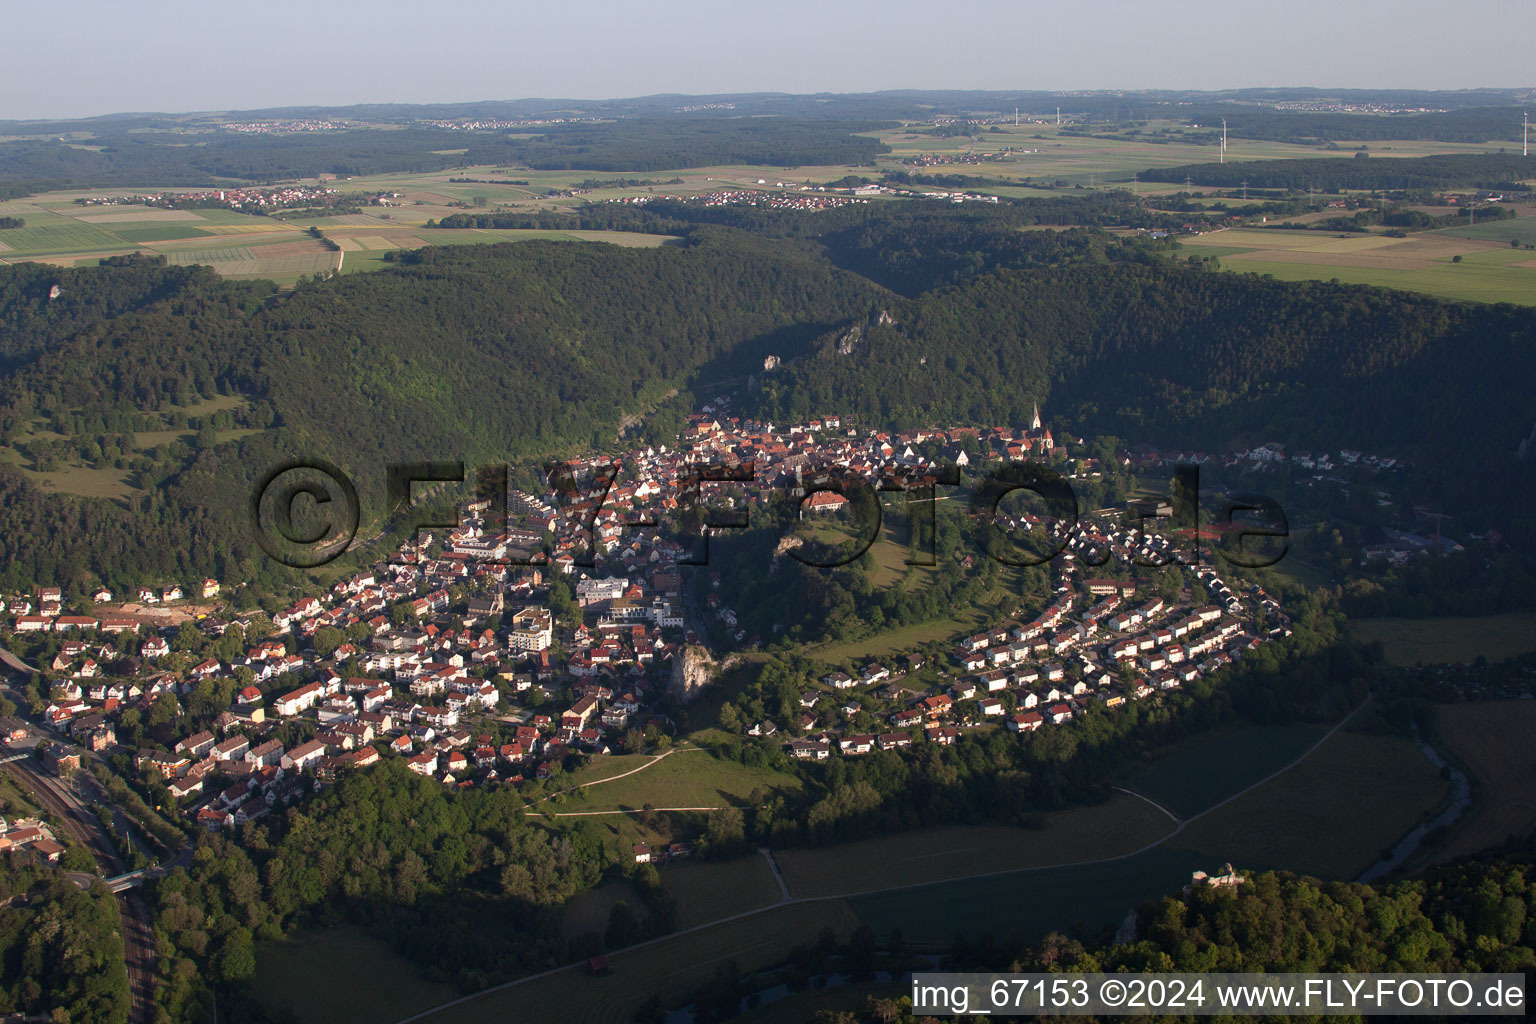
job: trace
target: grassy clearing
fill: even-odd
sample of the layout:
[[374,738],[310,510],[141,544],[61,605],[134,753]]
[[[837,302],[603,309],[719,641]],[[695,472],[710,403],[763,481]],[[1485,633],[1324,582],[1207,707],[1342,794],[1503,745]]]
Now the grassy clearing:
[[1502,661],[1536,649],[1536,612],[1521,612],[1473,617],[1389,618],[1354,619],[1350,623],[1356,638],[1364,642],[1380,641],[1390,664],[1402,666],[1448,662],[1469,662],[1481,655],[1492,661]]
[[1351,880],[1377,860],[1378,856],[1446,800],[1451,786],[1412,742],[1400,736],[1343,731],[1335,734],[1299,765],[1195,822],[1168,843],[1175,849],[1206,851],[1246,869],[1282,868],[1333,880]]
[[722,862],[687,861],[662,867],[658,871],[664,887],[676,902],[681,927],[690,927],[770,905],[779,901],[781,893],[766,859],[757,853],[750,856]]
[[780,963],[794,947],[813,941],[824,926],[845,939],[859,923],[853,912],[841,900],[779,907],[745,918],[609,956],[611,973],[596,978],[581,967],[575,967],[544,978],[484,995],[424,1018],[426,1024],[506,1024],[510,1021],[559,1021],[563,1024],[604,1024],[632,1020],[635,1009],[654,993],[668,1000],[680,999],[712,980],[716,965],[733,959],[743,973]]
[[1504,841],[1512,835],[1526,835],[1536,826],[1536,764],[1530,757],[1532,737],[1536,735],[1536,701],[1499,701],[1448,705],[1438,708],[1438,729],[1456,755],[1470,767],[1479,784],[1475,809],[1450,839],[1438,859],[1445,860],[1483,850]]
[[792,849],[776,853],[781,872],[795,897],[833,896],[846,893],[944,880],[974,874],[1044,867],[1124,855],[1140,849],[1173,831],[1173,822],[1144,801],[1118,793],[1105,804],[1068,809],[1049,816],[1046,827],[1036,830],[998,826],[958,826],[909,832],[815,849]]
[[639,773],[550,799],[538,808],[558,813],[640,809],[648,804],[655,807],[712,807],[746,804],[754,788],[777,791],[797,789],[801,783],[793,775],[768,769],[752,769],[737,762],[720,759],[704,751],[683,751],[659,760]]
[[300,1024],[377,1024],[381,1021],[393,1021],[459,996],[455,986],[425,981],[414,964],[394,951],[390,946],[352,925],[301,934],[290,940],[259,945],[256,974],[251,989],[275,1018],[295,1020]]
[[1154,800],[1182,818],[1188,818],[1269,775],[1299,757],[1322,737],[1327,728],[1313,725],[1288,726],[1252,726],[1207,739],[1122,770],[1116,779],[1117,784]]

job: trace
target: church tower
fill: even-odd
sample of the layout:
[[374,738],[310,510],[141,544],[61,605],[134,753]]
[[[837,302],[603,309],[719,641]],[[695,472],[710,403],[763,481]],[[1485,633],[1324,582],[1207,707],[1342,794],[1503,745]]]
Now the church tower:
[[1038,403],[1034,403],[1033,417],[1031,422],[1030,429],[1037,432],[1041,430],[1042,424],[1038,407]]

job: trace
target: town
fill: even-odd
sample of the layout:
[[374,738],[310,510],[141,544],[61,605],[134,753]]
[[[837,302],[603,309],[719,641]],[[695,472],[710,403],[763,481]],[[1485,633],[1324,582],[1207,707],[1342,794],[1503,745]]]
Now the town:
[[[87,758],[129,751],[141,782],[156,781],[177,811],[209,829],[234,829],[389,756],[448,786],[518,785],[559,773],[568,761],[633,749],[645,735],[672,731],[666,703],[691,696],[682,665],[703,644],[746,649],[761,642],[713,592],[695,604],[684,587],[693,545],[658,524],[709,488],[705,501],[722,510],[750,510],[789,493],[801,495],[802,513],[831,522],[847,514],[848,498],[815,484],[832,472],[873,485],[924,486],[948,480],[943,468],[984,461],[1068,464],[1068,449],[1035,414],[1029,426],[887,432],[850,428],[835,414],[784,427],[728,415],[730,400],[722,396],[693,416],[678,442],[565,462],[566,476],[541,495],[513,489],[506,521],[496,521],[488,498],[462,501],[457,529],[408,537],[386,560],[279,608],[260,609],[218,579],[140,588],[124,596],[97,587],[83,609],[65,608],[62,586],[9,599],[11,645],[46,653],[28,702],[44,725],[38,740],[46,763],[59,773]],[[740,733],[781,743],[791,758],[818,760],[927,743],[953,744],[971,730],[1004,728],[1026,741],[1036,729],[1065,727],[1093,701],[1111,709],[1210,677],[1260,643],[1290,635],[1289,618],[1278,601],[1254,584],[1233,586],[1210,565],[1181,563],[1177,537],[1121,523],[1107,509],[1078,523],[1049,526],[1062,552],[1051,564],[1052,599],[1034,614],[958,638],[941,665],[914,651],[807,679],[795,720],[740,722]],[[1144,588],[1134,573],[1160,564],[1183,577],[1176,586]],[[1106,550],[1126,573],[1087,572],[1079,559]],[[607,487],[571,488],[573,480]]]

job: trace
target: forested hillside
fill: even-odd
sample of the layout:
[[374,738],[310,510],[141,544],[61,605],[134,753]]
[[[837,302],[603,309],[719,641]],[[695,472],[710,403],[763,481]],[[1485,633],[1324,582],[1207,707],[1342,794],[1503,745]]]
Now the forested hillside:
[[[674,387],[755,376],[745,409],[782,422],[834,411],[875,426],[1023,422],[1037,400],[1066,428],[1217,452],[1230,445],[1276,439],[1301,447],[1371,449],[1418,461],[1420,482],[1444,497],[1510,512],[1499,528],[1514,541],[1531,528],[1519,502],[1531,489],[1530,465],[1514,454],[1529,432],[1520,373],[1536,343],[1536,313],[1519,308],[1451,303],[1379,290],[1211,274],[1166,264],[1146,239],[1119,240],[1097,230],[1021,231],[1036,219],[1092,224],[1108,200],[1071,200],[1062,206],[954,210],[888,204],[770,221],[759,211],[708,212],[726,224],[697,223],[692,210],[614,211],[615,226],[670,226],[683,244],[647,250],[550,242],[428,249],[402,254],[390,271],[305,283],[292,292],[220,281],[210,271],[137,263],[69,271],[39,266],[0,268],[0,319],[9,374],[0,383],[0,435],[12,463],[34,470],[59,459],[119,472],[135,492],[118,503],[43,494],[17,470],[0,466],[0,548],[12,586],[93,571],[119,584],[198,572],[260,574],[240,510],[253,480],[284,456],[321,456],[345,467],[369,500],[380,495],[386,459],[531,459],[611,443],[622,420],[652,411]],[[138,443],[145,413],[182,422],[196,442]],[[784,363],[764,374],[768,354]]]

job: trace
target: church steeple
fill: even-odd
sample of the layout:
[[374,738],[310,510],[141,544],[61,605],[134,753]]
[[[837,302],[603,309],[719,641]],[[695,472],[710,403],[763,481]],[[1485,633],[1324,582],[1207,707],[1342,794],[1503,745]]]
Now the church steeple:
[[1042,425],[1037,401],[1034,405],[1033,416],[1031,423],[1030,429],[1034,431],[1039,431]]

